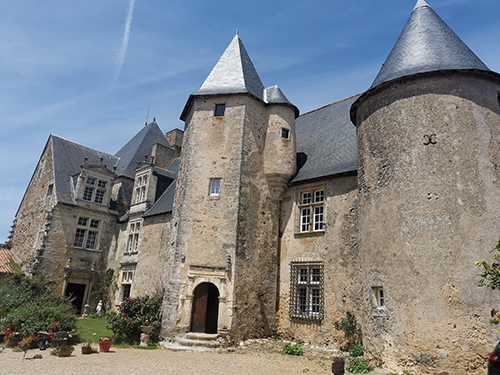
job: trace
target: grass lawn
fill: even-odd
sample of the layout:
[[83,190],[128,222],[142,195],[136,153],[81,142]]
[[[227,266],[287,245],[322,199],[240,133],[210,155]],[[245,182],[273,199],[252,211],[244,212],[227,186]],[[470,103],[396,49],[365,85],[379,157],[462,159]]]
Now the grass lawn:
[[112,331],[105,327],[109,324],[105,318],[94,318],[88,317],[77,320],[77,330],[80,334],[80,342],[86,343],[84,342],[98,343],[101,336],[108,336],[112,335]]

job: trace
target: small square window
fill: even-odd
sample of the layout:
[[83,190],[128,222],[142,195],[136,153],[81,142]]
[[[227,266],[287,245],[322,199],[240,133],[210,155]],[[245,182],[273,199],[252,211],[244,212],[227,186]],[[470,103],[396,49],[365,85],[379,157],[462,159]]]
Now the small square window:
[[226,105],[224,104],[216,104],[215,109],[214,116],[217,117],[223,117],[225,114],[225,109]]
[[220,194],[220,186],[221,180],[219,179],[212,179],[210,182],[210,196],[219,196]]
[[290,130],[286,128],[281,128],[281,137],[284,139],[289,139],[290,134]]

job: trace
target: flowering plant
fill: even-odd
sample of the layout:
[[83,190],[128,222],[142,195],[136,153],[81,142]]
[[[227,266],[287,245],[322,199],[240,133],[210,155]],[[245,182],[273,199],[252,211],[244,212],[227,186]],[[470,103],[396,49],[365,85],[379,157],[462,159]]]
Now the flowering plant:
[[7,327],[7,331],[16,331],[16,325],[13,323],[8,323]]
[[47,329],[49,332],[54,331],[59,331],[59,325],[60,323],[56,321],[53,321],[47,325]]
[[283,338],[281,337],[282,333],[278,330],[273,328],[272,331],[272,338],[276,340],[280,340]]
[[100,341],[113,341],[113,338],[110,336],[101,336],[99,340]]
[[332,360],[334,364],[345,364],[345,358],[343,357],[333,357]]

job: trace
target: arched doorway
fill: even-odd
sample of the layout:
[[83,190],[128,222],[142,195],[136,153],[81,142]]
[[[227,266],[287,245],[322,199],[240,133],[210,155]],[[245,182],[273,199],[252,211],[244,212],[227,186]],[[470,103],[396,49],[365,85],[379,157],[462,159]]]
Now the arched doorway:
[[219,292],[217,287],[211,283],[202,283],[196,287],[194,294],[191,321],[191,332],[213,333],[217,333],[218,327]]

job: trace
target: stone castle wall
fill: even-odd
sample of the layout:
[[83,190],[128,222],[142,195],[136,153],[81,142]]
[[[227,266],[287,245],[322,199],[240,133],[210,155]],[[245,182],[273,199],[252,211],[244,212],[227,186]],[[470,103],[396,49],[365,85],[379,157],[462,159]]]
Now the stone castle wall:
[[[500,302],[497,294],[474,286],[479,271],[474,262],[490,258],[489,250],[498,242],[500,223],[498,212],[500,201],[499,158],[500,128],[499,85],[484,77],[458,73],[440,74],[395,81],[361,99],[357,117],[358,131],[360,210],[360,249],[364,299],[363,324],[366,349],[385,362],[388,367],[398,368],[410,364],[460,375],[483,367],[484,359],[480,354],[490,351],[498,339],[488,324],[490,309]],[[375,311],[370,294],[374,286],[384,287],[386,307],[384,311]]]

